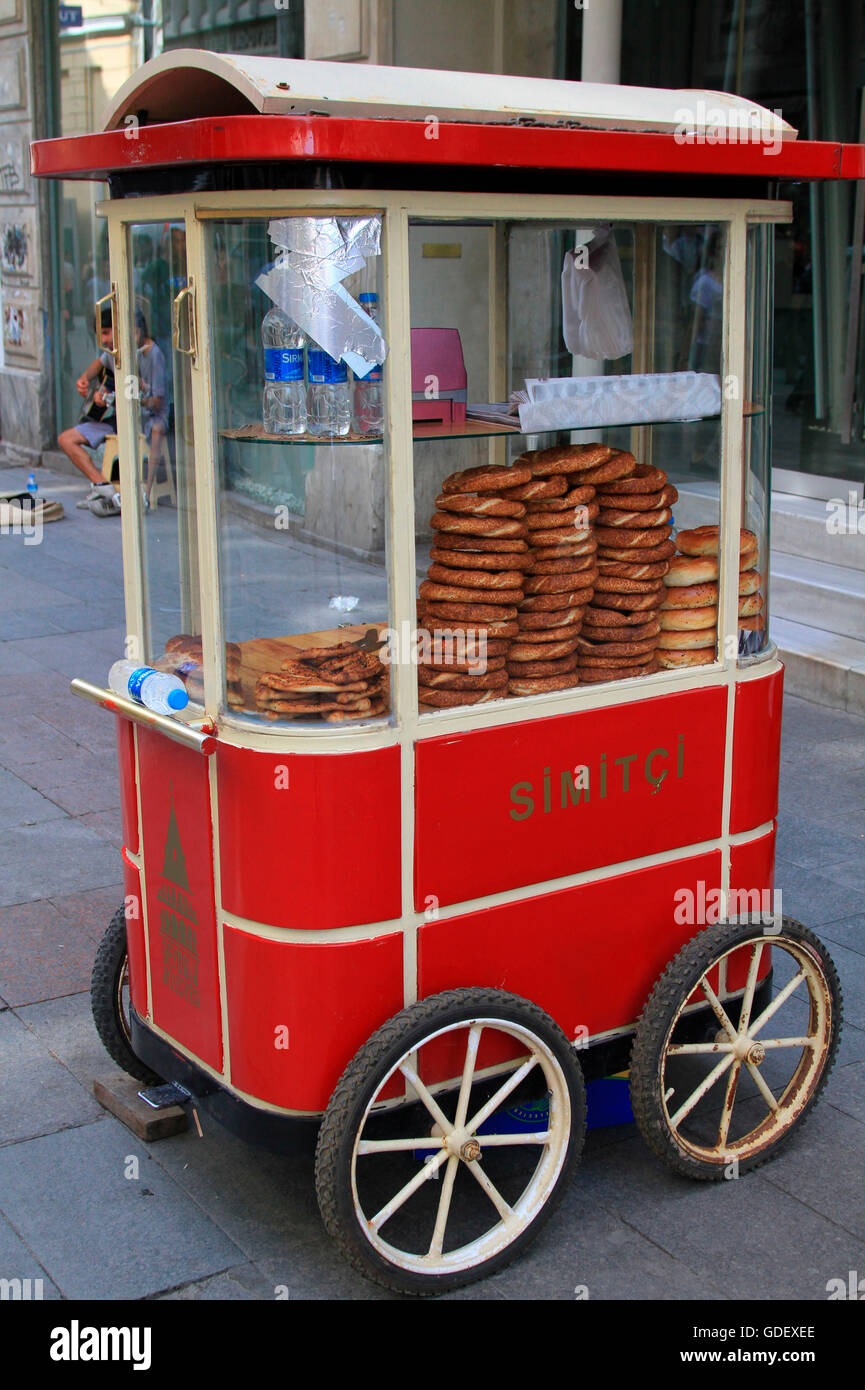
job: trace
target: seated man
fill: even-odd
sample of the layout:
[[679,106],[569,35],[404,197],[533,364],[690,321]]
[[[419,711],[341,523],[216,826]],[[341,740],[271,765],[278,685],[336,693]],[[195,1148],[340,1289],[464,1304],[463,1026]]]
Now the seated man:
[[[167,387],[165,358],[160,348],[149,335],[148,326],[144,313],[139,309],[135,314],[138,371],[139,377],[139,400],[141,408],[141,428],[148,446],[148,463],[145,490],[145,507],[150,508],[152,492],[162,452],[162,447],[168,426]],[[166,467],[170,466],[166,455]]]
[[116,486],[110,482],[105,482],[86,448],[97,449],[108,435],[116,432],[114,367],[112,352],[114,345],[110,306],[104,305],[101,316],[101,338],[103,350],[76,382],[76,390],[86,401],[77,424],[61,433],[58,440],[59,446],[92,484],[89,494],[76,505],[80,508],[88,508],[92,502],[99,502],[99,514],[106,515],[120,510]]

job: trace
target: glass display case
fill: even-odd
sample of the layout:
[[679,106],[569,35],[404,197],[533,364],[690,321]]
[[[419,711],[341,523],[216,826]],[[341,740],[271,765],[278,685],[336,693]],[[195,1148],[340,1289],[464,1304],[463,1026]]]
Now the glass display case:
[[[146,463],[139,515],[144,657],[184,678],[193,703],[230,719],[303,728],[394,721],[396,692],[421,720],[483,715],[538,698],[578,702],[610,684],[637,693],[768,653],[770,219],[787,216],[786,205],[654,199],[650,210],[631,199],[389,196],[372,208],[351,195],[311,214],[303,197],[273,193],[265,206],[208,194],[168,222],[112,208],[114,246],[125,263],[124,332],[136,357],[142,394],[132,426]],[[204,673],[205,611],[212,602],[222,657],[218,689]],[[740,553],[724,545],[722,521],[740,512]],[[209,599],[200,590],[200,552],[212,545],[206,565],[216,578]],[[391,536],[393,489],[403,490],[400,537]],[[164,365],[164,396],[147,395],[155,361]],[[740,437],[745,467],[741,484],[733,480]],[[213,511],[199,536],[204,495]]]

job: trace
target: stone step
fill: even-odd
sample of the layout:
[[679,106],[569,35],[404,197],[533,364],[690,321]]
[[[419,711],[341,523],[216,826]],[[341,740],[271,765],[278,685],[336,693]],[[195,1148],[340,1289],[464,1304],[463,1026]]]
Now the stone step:
[[[773,611],[770,623],[770,633],[786,666],[785,691],[815,702],[865,716],[865,642],[830,632],[776,615]],[[774,595],[771,601],[774,610]]]
[[776,552],[824,562],[830,565],[865,572],[865,509],[856,506],[842,493],[833,503],[778,493],[772,493],[772,550]]
[[785,553],[772,546],[770,600],[773,615],[800,625],[805,618],[809,627],[865,642],[865,569],[854,569],[810,558]]

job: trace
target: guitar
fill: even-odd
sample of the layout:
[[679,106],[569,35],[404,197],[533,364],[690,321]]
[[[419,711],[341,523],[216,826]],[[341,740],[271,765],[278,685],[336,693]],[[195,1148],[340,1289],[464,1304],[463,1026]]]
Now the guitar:
[[[87,420],[98,422],[103,420],[106,415],[112,415],[114,411],[115,382],[113,373],[102,364],[98,374],[91,379],[86,398],[78,418],[80,422]],[[104,391],[107,398],[107,403],[96,403],[95,398],[100,391]]]

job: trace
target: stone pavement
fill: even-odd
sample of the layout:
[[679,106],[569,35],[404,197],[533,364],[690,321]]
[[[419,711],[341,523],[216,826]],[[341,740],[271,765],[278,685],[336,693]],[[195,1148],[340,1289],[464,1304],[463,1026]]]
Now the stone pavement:
[[[84,484],[41,471],[40,490],[65,502],[67,519],[45,528],[42,544],[26,546],[21,535],[0,535],[0,1278],[42,1279],[46,1298],[273,1299],[280,1285],[295,1299],[383,1299],[389,1296],[347,1269],[328,1242],[317,1213],[311,1159],[279,1157],[246,1145],[206,1118],[203,1140],[193,1131],[147,1147],[99,1107],[92,1094],[92,1077],[112,1071],[89,1019],[88,983],[96,943],[122,897],[118,795],[111,719],[67,693],[73,674],[103,683],[123,639],[119,522],[74,510]],[[586,1285],[591,1299],[825,1299],[827,1282],[865,1267],[865,720],[789,698],[785,710],[778,876],[786,912],[815,927],[830,945],[844,988],[846,1024],[840,1053],[823,1101],[782,1157],[738,1182],[694,1183],[677,1178],[652,1157],[630,1125],[590,1133],[579,1175],[549,1228],[525,1256],[502,1274],[450,1297],[462,1299],[573,1299],[576,1286]],[[23,472],[0,470],[0,489],[23,485]],[[140,1160],[138,1181],[124,1178],[132,1154]]]

